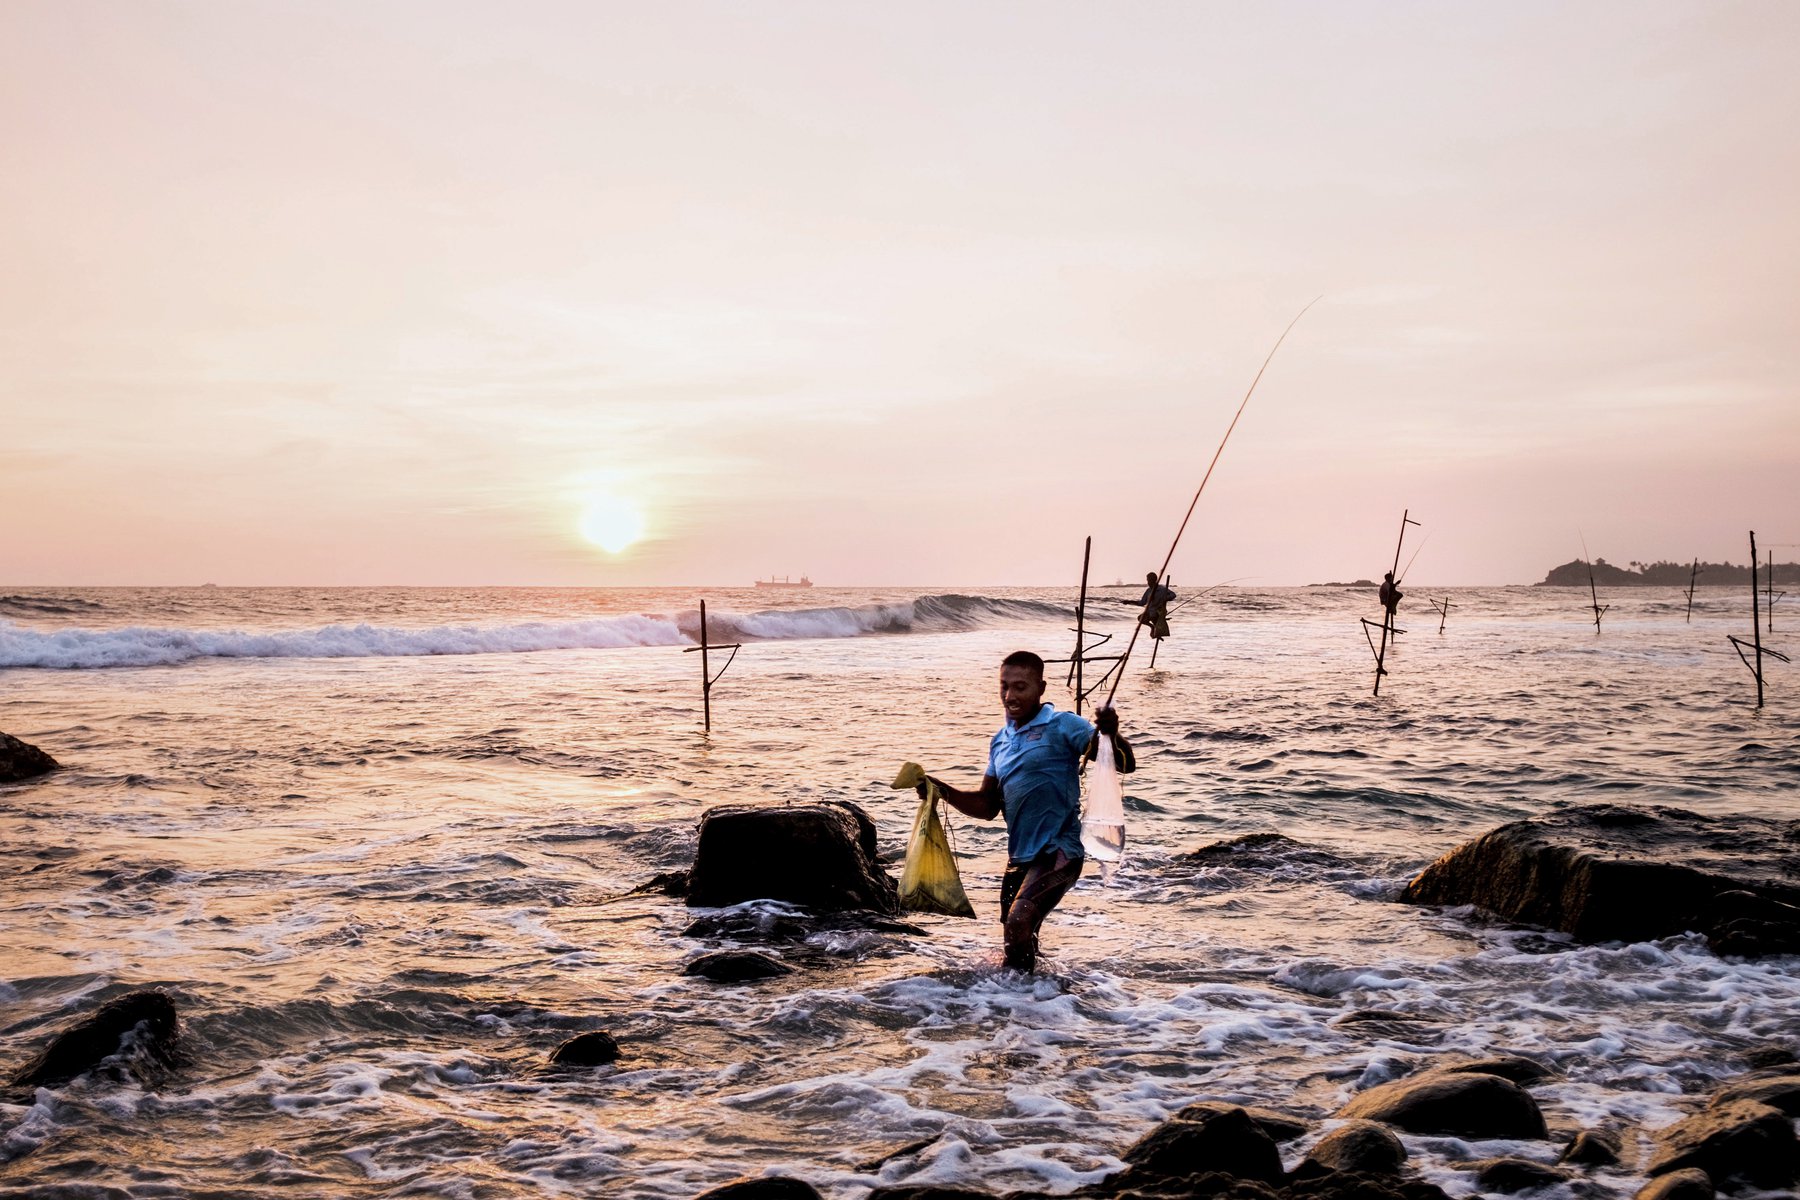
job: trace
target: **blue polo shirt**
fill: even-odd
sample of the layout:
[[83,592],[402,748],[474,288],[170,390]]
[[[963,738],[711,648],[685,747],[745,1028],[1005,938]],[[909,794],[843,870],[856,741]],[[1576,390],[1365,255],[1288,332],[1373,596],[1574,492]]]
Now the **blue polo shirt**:
[[1010,720],[992,737],[987,772],[1000,781],[1004,814],[1008,830],[1008,856],[1011,863],[1027,863],[1049,848],[1063,851],[1073,858],[1081,858],[1079,767],[1096,727],[1077,714],[1057,711],[1046,702],[1030,720],[1016,727]]

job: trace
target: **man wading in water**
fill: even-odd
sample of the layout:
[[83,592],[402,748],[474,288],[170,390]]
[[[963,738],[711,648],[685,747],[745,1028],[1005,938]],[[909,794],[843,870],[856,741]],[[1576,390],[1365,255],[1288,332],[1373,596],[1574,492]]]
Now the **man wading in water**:
[[986,773],[979,791],[963,791],[937,781],[945,800],[968,815],[985,821],[1003,813],[1008,831],[1008,865],[1002,882],[1000,901],[1007,966],[1029,972],[1036,964],[1039,930],[1045,918],[1082,873],[1084,858],[1080,837],[1080,761],[1095,756],[1101,731],[1111,738],[1120,772],[1131,772],[1136,765],[1130,745],[1119,735],[1117,713],[1109,707],[1097,711],[1098,728],[1077,714],[1059,711],[1042,701],[1045,685],[1043,659],[1029,651],[1016,651],[1003,661],[998,679],[1006,722],[992,738]]

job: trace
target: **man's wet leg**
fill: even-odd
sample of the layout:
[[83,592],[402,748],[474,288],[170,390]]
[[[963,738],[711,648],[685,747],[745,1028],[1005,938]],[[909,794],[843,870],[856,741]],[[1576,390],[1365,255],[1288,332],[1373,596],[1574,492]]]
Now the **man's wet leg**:
[[1035,967],[1041,925],[1066,892],[1080,876],[1085,860],[1070,857],[1063,851],[1047,851],[1015,875],[1016,868],[1010,866],[1002,887],[1002,912],[1007,967],[1030,972]]

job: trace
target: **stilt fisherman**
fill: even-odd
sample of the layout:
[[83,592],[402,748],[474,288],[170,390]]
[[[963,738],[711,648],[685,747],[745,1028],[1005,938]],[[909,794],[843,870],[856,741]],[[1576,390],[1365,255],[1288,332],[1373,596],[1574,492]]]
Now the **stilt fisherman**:
[[1139,624],[1146,625],[1153,640],[1159,641],[1169,636],[1170,631],[1167,618],[1168,603],[1176,598],[1176,593],[1167,584],[1160,581],[1155,571],[1146,573],[1147,586],[1138,603],[1144,610],[1139,619]]

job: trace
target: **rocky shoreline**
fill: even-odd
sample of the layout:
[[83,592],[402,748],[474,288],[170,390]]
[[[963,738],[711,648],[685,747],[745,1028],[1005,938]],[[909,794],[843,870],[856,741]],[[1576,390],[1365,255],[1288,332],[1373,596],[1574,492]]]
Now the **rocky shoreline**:
[[[1294,1113],[1217,1098],[1198,1098],[1121,1151],[1122,1169],[1071,1194],[1105,1200],[1212,1197],[1245,1200],[1440,1200],[1449,1174],[1483,1195],[1504,1195],[1563,1185],[1574,1195],[1686,1200],[1800,1184],[1800,1057],[1792,1045],[1772,1044],[1746,1057],[1739,1073],[1694,1096],[1693,1112],[1653,1131],[1618,1122],[1582,1127],[1539,1095],[1566,1080],[1556,1064],[1522,1052],[1481,1057],[1427,1052],[1401,1077],[1372,1077],[1333,1112]],[[1470,906],[1496,918],[1555,929],[1585,941],[1637,941],[1698,931],[1720,955],[1792,954],[1800,937],[1800,822],[1704,817],[1680,809],[1592,805],[1504,825],[1462,845],[1428,866],[1395,899],[1412,904]],[[779,807],[725,806],[707,811],[691,870],[665,873],[636,890],[704,908],[683,932],[714,944],[685,961],[684,974],[723,986],[745,986],[831,965],[806,939],[826,928],[866,934],[858,953],[880,953],[880,940],[926,934],[903,919],[868,816],[848,801]],[[56,1087],[87,1072],[156,1087],[183,1069],[176,998],[155,989],[117,995],[55,1036],[8,1080],[14,1089]],[[1200,848],[1187,861],[1242,870],[1270,869],[1298,855],[1332,856],[1275,835],[1257,834]],[[630,1069],[631,1047],[594,1028],[569,1038],[549,1054],[546,1071]],[[812,1200],[821,1194],[803,1179],[776,1174],[734,1181],[701,1193],[702,1200]],[[1002,1195],[961,1186],[899,1184],[875,1187],[868,1200],[963,1200]],[[898,1147],[866,1166],[870,1176],[933,1145],[934,1140]],[[1412,1020],[1405,1014],[1366,1010],[1340,1017],[1375,1027]],[[1420,1175],[1421,1152],[1429,1152],[1436,1181]],[[1004,1192],[1013,1200],[1036,1200],[1047,1192]]]

